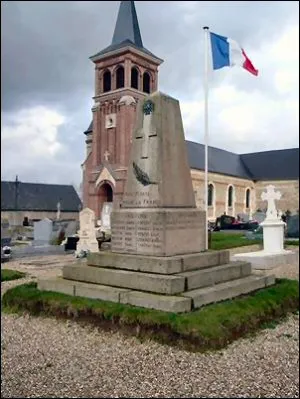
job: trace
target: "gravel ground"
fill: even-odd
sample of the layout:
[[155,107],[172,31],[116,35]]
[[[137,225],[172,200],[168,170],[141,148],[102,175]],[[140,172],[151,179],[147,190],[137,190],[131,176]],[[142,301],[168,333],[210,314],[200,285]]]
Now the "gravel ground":
[[[1,397],[72,397],[245,397],[299,397],[299,316],[292,315],[274,329],[263,330],[254,337],[245,339],[240,339],[223,350],[207,354],[191,353],[162,345],[149,341],[141,344],[136,338],[129,338],[117,333],[104,332],[88,326],[84,327],[72,321],[60,321],[50,318],[35,318],[27,315],[21,316],[3,314],[1,326],[2,373],[1,390]],[[24,279],[1,283],[2,294],[7,289],[18,284],[34,280],[38,277],[59,275],[61,271],[61,256],[47,257],[12,261],[1,267],[25,271],[31,275]],[[279,277],[299,278],[299,265],[281,265],[272,271]],[[64,255],[64,262],[74,262],[73,255]]]

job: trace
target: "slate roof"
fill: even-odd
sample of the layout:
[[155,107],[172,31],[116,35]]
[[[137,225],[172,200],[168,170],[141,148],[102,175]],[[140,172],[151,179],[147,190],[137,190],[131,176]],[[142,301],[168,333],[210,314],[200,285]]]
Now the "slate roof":
[[73,186],[69,185],[46,184],[34,183],[28,183],[18,182],[18,189],[17,204],[16,201],[16,182],[6,181],[1,181],[1,211],[15,210],[34,211],[57,211],[57,203],[60,201],[62,212],[78,212],[81,205],[81,201]]
[[293,149],[288,149],[268,151],[244,154],[240,155],[240,157],[245,166],[250,170],[254,180],[278,180],[299,179],[299,148],[291,148]]
[[[213,147],[208,147],[208,171],[212,173],[217,173],[249,179],[251,175],[242,162],[239,155],[231,152]],[[191,168],[201,170],[205,170],[205,145],[189,141],[186,142],[189,164]]]
[[113,36],[111,44],[107,47],[91,57],[89,58],[91,59],[119,49],[121,49],[127,46],[130,46],[141,51],[150,56],[155,58],[159,61],[163,61],[144,47],[143,44],[141,35],[136,11],[134,1],[121,1],[117,19]]
[[[216,173],[253,180],[295,180],[299,179],[299,148],[277,150],[244,154],[238,154],[221,149],[208,146],[208,170],[212,173]],[[205,145],[186,140],[186,146],[190,168],[200,170],[204,170],[205,166],[204,163],[205,149]],[[92,131],[93,123],[91,122],[88,129],[85,134]]]

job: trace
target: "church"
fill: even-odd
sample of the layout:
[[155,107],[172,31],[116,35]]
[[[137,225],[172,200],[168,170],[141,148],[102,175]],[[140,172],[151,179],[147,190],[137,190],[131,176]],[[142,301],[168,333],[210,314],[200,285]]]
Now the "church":
[[[158,90],[158,68],[164,61],[144,47],[134,1],[121,1],[111,44],[90,58],[95,65],[95,87],[94,104],[92,108],[92,121],[85,132],[86,158],[82,164],[83,178],[82,188],[83,194],[83,206],[93,209],[98,220],[104,203],[113,202],[115,208],[121,205],[130,153],[132,131],[135,123],[137,104],[148,95]],[[299,212],[299,148],[288,149],[242,154],[238,154],[209,146],[208,151],[208,219],[213,221],[224,212],[229,215],[236,216],[241,213],[251,216],[256,211],[265,209],[266,205],[261,199],[261,194],[267,184],[272,184],[283,194],[279,205],[281,211],[295,213]],[[186,146],[197,207],[204,210],[204,145],[186,140]]]

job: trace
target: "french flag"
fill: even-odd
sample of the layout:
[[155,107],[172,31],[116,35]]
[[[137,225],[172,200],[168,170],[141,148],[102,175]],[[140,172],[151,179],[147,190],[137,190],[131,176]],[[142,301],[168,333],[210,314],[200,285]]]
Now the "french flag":
[[242,67],[252,74],[256,76],[258,75],[258,70],[255,68],[243,49],[237,42],[229,38],[210,32],[211,50],[212,54],[213,66],[213,70],[222,68],[226,66],[231,66],[238,65]]

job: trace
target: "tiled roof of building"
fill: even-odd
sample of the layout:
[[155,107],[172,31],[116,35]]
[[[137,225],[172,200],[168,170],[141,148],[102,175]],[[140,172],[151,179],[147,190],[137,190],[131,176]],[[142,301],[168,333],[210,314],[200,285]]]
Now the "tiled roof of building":
[[[246,154],[238,154],[217,148],[208,146],[208,171],[211,173],[216,173],[254,180],[292,180],[299,179],[299,148],[276,150]],[[205,146],[201,144],[186,140],[187,151],[190,168],[200,170],[204,170],[205,166],[204,164]],[[85,134],[92,131],[93,125],[91,121],[88,129]]]
[[63,212],[78,212],[81,205],[81,201],[76,191],[72,185],[45,184],[35,183],[29,183],[6,181],[1,181],[1,211],[15,210],[36,211],[57,211],[57,203],[60,202],[60,210]]
[[293,148],[289,149],[286,149],[243,154],[239,156],[248,170],[250,170],[254,180],[284,180],[291,179],[289,180],[299,179],[299,148]]
[[117,19],[113,36],[111,45],[107,47],[91,57],[91,59],[105,54],[125,47],[130,46],[141,51],[150,56],[155,58],[160,61],[163,61],[157,57],[143,46],[137,15],[135,7],[134,1],[121,1]]

